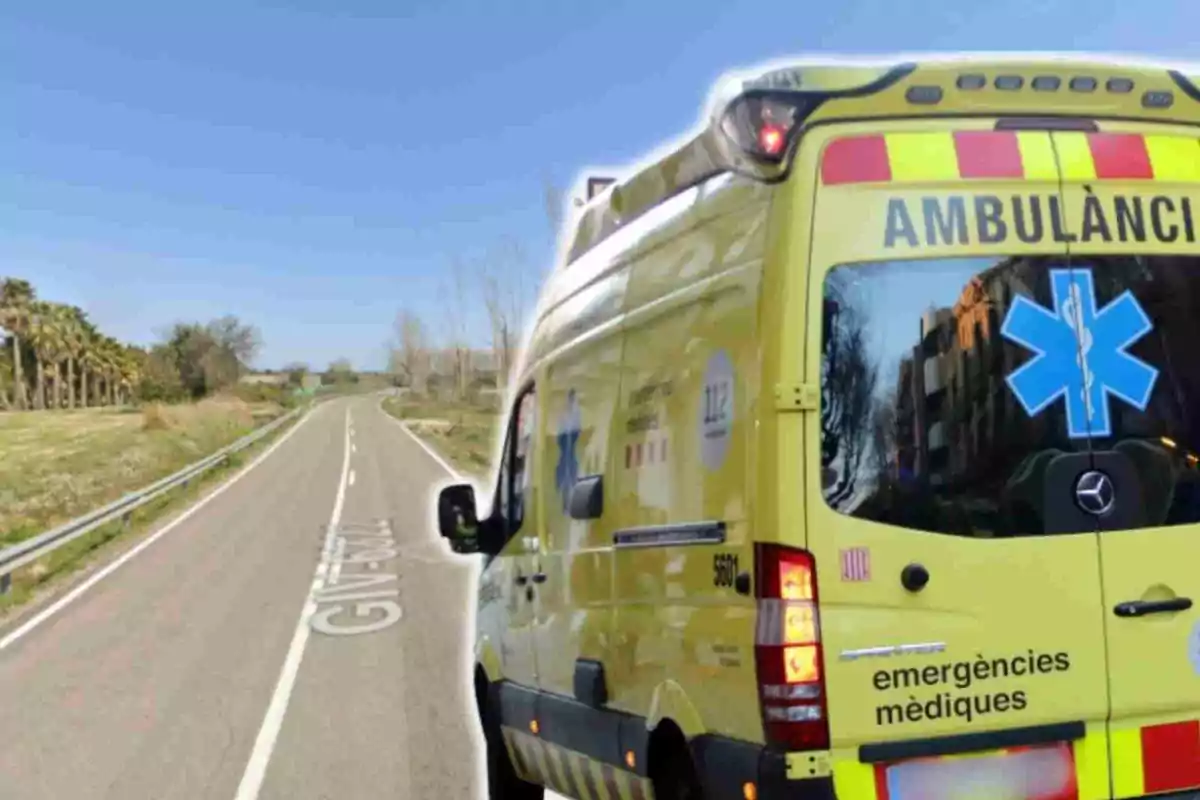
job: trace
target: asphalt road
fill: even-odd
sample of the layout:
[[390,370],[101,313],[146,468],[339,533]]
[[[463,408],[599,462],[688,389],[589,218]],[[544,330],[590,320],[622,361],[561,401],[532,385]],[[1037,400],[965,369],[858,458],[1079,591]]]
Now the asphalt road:
[[324,403],[217,494],[114,557],[120,565],[92,575],[52,604],[43,603],[0,631],[0,798],[7,800],[264,799],[477,798],[482,796],[477,736],[468,697],[470,591],[477,566],[446,551],[432,530],[428,491],[448,476],[442,464],[378,407],[378,397],[358,397]]

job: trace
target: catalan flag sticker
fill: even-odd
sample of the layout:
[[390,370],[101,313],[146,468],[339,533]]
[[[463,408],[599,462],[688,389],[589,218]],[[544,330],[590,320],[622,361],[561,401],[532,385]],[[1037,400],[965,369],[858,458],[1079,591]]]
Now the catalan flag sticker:
[[869,548],[863,547],[853,547],[840,550],[841,581],[858,582],[869,581],[871,577],[871,561]]

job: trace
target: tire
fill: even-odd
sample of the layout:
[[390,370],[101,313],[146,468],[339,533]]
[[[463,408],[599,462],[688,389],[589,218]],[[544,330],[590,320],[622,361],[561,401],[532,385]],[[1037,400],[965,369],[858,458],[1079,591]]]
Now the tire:
[[704,795],[690,751],[680,739],[665,751],[661,762],[654,769],[652,778],[655,800],[704,800]]
[[480,717],[485,740],[487,772],[487,800],[544,800],[544,787],[520,779],[516,773],[503,740],[498,717],[492,710],[488,701],[488,693],[484,682],[477,695]]

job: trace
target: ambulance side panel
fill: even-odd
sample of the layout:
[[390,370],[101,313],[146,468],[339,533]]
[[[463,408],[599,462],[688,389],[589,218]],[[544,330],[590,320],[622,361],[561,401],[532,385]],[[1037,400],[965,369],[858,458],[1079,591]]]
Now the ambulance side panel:
[[608,661],[612,707],[646,718],[651,727],[668,718],[690,738],[709,731],[752,742],[763,740],[755,689],[753,600],[735,589],[739,574],[753,572],[752,530],[755,451],[762,347],[758,317],[767,219],[773,188],[725,174],[711,179],[664,203],[664,224],[658,237],[639,250],[633,262],[617,418],[616,481],[610,496],[615,520],[615,634]]
[[611,503],[606,501],[598,519],[573,519],[568,513],[568,502],[578,480],[598,476],[606,490],[612,483],[611,449],[613,409],[618,393],[623,342],[623,312],[631,271],[625,254],[639,232],[637,221],[550,277],[541,301],[541,316],[529,348],[527,372],[536,370],[543,413],[540,427],[542,462],[536,468],[543,533],[530,573],[545,576],[534,588],[534,638],[539,670],[538,690],[561,696],[573,697],[576,666],[580,660],[602,663],[608,651],[612,625],[612,584]]
[[614,516],[607,508],[595,519],[573,519],[567,511],[573,490],[580,481],[600,478],[602,496],[614,481],[612,414],[619,394],[623,339],[620,310],[629,272],[620,268],[595,281],[550,314],[552,319],[581,328],[582,334],[548,358],[541,387],[546,413],[543,435],[544,460],[539,469],[545,537],[534,564],[534,574],[546,577],[536,588],[535,644],[540,690],[562,696],[573,696],[577,663],[581,659],[593,662],[603,659],[611,634],[612,564],[612,529]]

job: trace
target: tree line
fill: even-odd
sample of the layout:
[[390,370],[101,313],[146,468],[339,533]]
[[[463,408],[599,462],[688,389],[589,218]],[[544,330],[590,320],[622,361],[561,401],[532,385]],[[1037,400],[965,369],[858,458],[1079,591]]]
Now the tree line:
[[[415,307],[401,307],[394,320],[392,336],[388,341],[388,371],[399,384],[423,394],[447,395],[462,401],[482,387],[502,390],[512,370],[540,276],[535,272],[523,249],[512,240],[504,240],[477,259],[454,258],[449,265],[432,325]],[[474,318],[485,319],[489,340],[484,347],[472,347],[472,334],[481,328]]]
[[[388,371],[396,382],[422,393],[447,394],[462,401],[482,384],[496,389],[501,396],[519,353],[519,349],[544,275],[518,240],[505,236],[476,258],[451,257],[440,288],[440,302],[432,324],[412,306],[400,308],[394,320],[392,335],[387,341]],[[564,223],[563,192],[549,177],[542,177],[543,209],[550,234],[557,235]],[[489,346],[482,350],[470,347],[472,319],[486,318]]]
[[151,401],[175,402],[203,397],[236,384],[261,346],[259,330],[230,315],[207,323],[178,322],[163,334],[161,342],[148,347],[121,342],[101,331],[79,307],[41,299],[30,281],[14,277],[0,277],[0,327],[4,335],[0,352],[0,410],[46,410],[112,406]]

